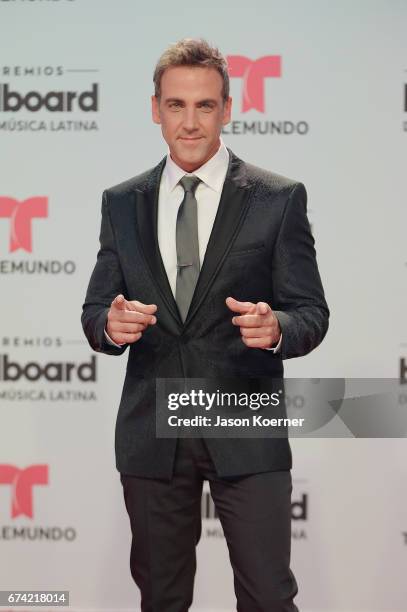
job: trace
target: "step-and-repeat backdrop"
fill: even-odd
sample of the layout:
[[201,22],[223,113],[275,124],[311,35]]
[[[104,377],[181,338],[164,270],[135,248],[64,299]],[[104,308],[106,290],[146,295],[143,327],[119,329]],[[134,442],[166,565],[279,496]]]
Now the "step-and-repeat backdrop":
[[[407,3],[403,0],[278,1],[272,0],[205,2],[109,0],[0,0],[0,282],[1,294],[0,377],[0,590],[70,590],[71,610],[114,612],[139,609],[139,597],[129,571],[130,530],[113,453],[113,432],[127,355],[118,358],[93,353],[83,337],[80,321],[81,307],[97,251],[102,190],[155,165],[167,151],[159,127],[151,122],[152,71],[160,54],[169,44],[185,36],[205,37],[230,58],[245,57],[245,62],[231,61],[232,123],[224,129],[223,140],[242,159],[304,182],[309,193],[308,212],[316,242],[319,266],[331,312],[330,330],[323,344],[309,356],[285,363],[287,377],[398,377],[400,384],[399,401],[407,406],[407,360],[406,300],[407,56]],[[301,610],[328,612],[385,612],[406,610],[407,530],[407,446],[404,438],[375,438],[293,439],[292,567],[300,587],[297,603]],[[194,610],[234,610],[235,599],[225,540],[206,488],[202,502],[203,534],[199,545]],[[267,57],[276,70],[259,70],[259,59]]]

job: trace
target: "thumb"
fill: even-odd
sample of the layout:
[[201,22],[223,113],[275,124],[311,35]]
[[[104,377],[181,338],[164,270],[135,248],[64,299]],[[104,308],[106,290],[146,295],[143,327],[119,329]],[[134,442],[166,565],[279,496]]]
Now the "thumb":
[[258,302],[256,305],[256,314],[264,315],[268,313],[271,309],[271,308],[267,303],[263,302]]
[[118,294],[120,295],[117,295],[111,304],[112,307],[117,309],[120,310],[125,310],[126,308],[126,301],[123,295],[122,294]]
[[238,313],[242,314],[247,313],[253,308],[256,306],[253,303],[249,302],[241,302],[237,300],[232,297],[228,297],[227,299],[226,297],[226,304],[232,312]]

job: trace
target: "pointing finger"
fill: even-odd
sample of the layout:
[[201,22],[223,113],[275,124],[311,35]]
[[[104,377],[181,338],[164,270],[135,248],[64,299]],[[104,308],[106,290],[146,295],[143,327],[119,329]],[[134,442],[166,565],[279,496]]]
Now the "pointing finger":
[[151,315],[155,313],[158,307],[154,304],[145,304],[136,300],[132,300],[134,301],[127,302],[132,305],[132,309],[136,310],[145,314],[149,314]]
[[252,314],[245,314],[247,315],[236,316],[232,318],[232,323],[237,326],[244,327],[248,327],[252,328],[256,327],[261,328],[264,324],[264,319],[262,319],[262,315]]

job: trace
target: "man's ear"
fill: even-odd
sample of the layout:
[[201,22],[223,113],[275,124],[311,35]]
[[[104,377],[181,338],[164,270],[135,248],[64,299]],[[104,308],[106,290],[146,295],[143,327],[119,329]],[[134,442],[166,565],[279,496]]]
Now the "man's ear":
[[152,110],[152,118],[154,123],[159,124],[161,123],[159,106],[159,102],[158,98],[154,95],[151,96]]
[[232,99],[230,95],[224,103],[222,125],[224,125],[228,124],[231,120]]

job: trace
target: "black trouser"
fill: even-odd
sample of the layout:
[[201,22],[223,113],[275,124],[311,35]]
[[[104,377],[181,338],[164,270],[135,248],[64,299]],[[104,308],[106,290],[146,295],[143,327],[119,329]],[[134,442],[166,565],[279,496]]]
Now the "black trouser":
[[201,500],[203,481],[207,479],[226,539],[234,575],[234,583],[238,612],[299,612],[293,601],[298,589],[295,578],[289,567],[291,542],[291,474],[289,470],[268,472],[230,479],[220,479],[202,439],[178,439],[173,478],[169,481],[121,475],[125,501],[131,524],[132,538],[130,565],[132,575],[141,592],[141,612],[187,612],[192,602],[196,560],[195,548],[201,533]]

